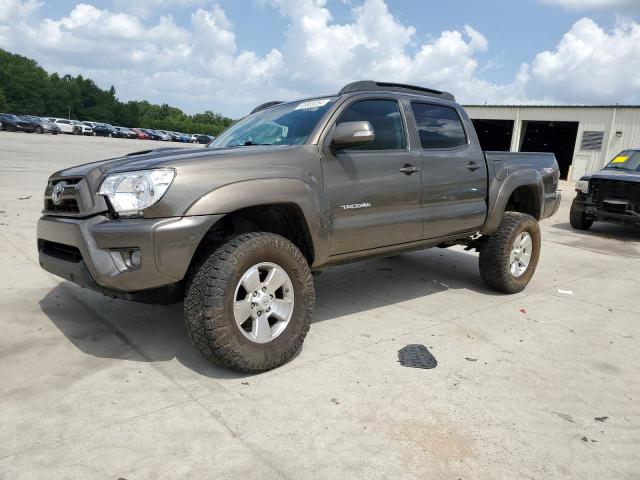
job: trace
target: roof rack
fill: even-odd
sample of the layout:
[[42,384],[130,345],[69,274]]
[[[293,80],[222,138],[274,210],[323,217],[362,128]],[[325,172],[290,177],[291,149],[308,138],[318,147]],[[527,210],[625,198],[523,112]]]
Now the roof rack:
[[284,102],[282,101],[272,101],[261,104],[253,109],[250,113],[250,115],[260,111],[282,103]]
[[409,85],[405,84],[364,80],[366,81],[358,81],[347,84],[340,90],[339,94],[343,94],[362,91],[392,91],[426,96],[448,100],[455,101],[455,97],[450,93],[424,87]]

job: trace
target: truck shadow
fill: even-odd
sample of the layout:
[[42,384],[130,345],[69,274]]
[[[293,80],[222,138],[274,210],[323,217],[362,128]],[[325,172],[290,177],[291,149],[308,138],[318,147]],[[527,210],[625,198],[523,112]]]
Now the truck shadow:
[[568,222],[566,223],[553,224],[552,227],[560,230],[572,232],[581,235],[592,237],[600,237],[606,239],[610,239],[622,241],[635,242],[640,241],[640,228],[629,225],[601,222],[594,222],[589,230],[575,230]]
[[[213,378],[242,378],[246,375],[211,365],[196,352],[184,328],[182,304],[167,306],[148,305],[107,298],[97,293],[79,288],[67,282],[61,282],[39,301],[40,308],[69,341],[85,354],[101,358],[140,362],[168,362],[175,359],[199,374]],[[316,311],[312,323],[336,320],[344,316],[359,313],[393,304],[427,296],[451,289],[467,289],[489,295],[500,295],[484,286],[477,270],[477,255],[461,251],[433,249],[429,251],[371,260],[332,268],[316,277]],[[172,367],[159,365],[160,370]]]

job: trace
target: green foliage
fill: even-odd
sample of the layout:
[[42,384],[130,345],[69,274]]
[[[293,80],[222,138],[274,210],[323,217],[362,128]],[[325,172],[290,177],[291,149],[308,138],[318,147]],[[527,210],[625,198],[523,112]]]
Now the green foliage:
[[192,133],[204,133],[216,135],[233,122],[232,120],[210,111],[193,115],[187,115],[179,109],[166,104],[157,105],[144,101],[130,101],[125,103],[118,100],[113,85],[107,90],[100,89],[91,79],[66,75],[60,77],[56,72],[50,75],[33,60],[0,49],[0,111],[17,114],[28,114],[42,116],[67,118],[70,114],[73,119],[102,122],[120,126],[149,128]]

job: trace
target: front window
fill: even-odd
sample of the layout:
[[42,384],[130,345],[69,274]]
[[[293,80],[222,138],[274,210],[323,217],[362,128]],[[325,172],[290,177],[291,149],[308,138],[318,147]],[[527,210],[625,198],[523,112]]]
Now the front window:
[[208,145],[208,148],[218,148],[255,145],[298,145],[305,144],[320,120],[335,101],[335,97],[329,97],[284,104],[263,110],[244,118],[230,127]]
[[375,134],[375,138],[372,142],[359,145],[349,146],[347,150],[397,150],[406,148],[406,142],[403,121],[398,104],[395,100],[379,99],[357,101],[353,103],[342,113],[336,124],[355,121],[368,121],[372,126]]
[[608,163],[605,169],[622,170],[629,171],[640,172],[640,151],[628,150],[630,151],[623,151]]

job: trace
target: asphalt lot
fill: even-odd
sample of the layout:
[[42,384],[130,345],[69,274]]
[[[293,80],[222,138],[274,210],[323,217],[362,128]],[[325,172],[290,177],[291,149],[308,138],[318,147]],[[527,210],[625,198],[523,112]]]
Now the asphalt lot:
[[[47,175],[63,167],[164,144],[134,140],[0,133],[0,268],[3,273],[0,319],[0,479],[63,478],[100,479],[187,478],[243,479],[356,478],[469,479],[638,479],[640,465],[640,230],[598,223],[587,233],[574,232],[567,223],[572,186],[563,182],[564,200],[558,215],[542,223],[543,249],[537,272],[526,292],[508,297],[485,288],[477,271],[477,255],[459,249],[433,250],[341,266],[316,277],[317,307],[313,325],[300,354],[281,368],[251,377],[211,366],[194,350],[183,328],[182,306],[158,307],[113,300],[64,282],[40,269],[37,260],[35,228]],[[427,345],[439,364],[431,370],[404,368],[398,362],[398,349],[415,343]]]

